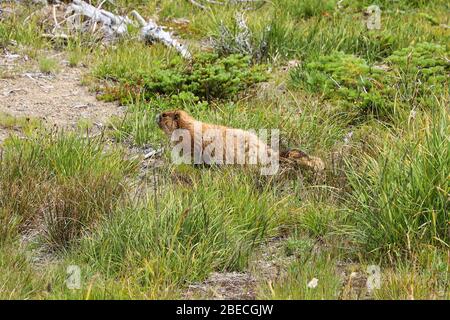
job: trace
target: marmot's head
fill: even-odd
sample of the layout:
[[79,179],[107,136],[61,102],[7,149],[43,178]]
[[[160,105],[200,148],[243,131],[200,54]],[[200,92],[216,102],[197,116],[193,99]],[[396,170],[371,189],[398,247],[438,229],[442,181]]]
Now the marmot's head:
[[156,116],[156,121],[158,125],[166,134],[170,136],[173,132],[173,131],[177,129],[186,128],[186,125],[193,121],[193,118],[186,112],[182,110],[173,110],[171,111],[166,111],[161,113]]

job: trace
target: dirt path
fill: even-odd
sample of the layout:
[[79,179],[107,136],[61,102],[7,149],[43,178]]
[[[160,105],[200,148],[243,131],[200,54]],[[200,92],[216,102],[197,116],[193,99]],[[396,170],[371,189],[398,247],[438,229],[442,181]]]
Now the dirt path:
[[[119,106],[115,103],[107,103],[97,100],[94,93],[89,92],[88,88],[81,84],[82,75],[88,71],[85,67],[70,67],[61,54],[54,54],[50,56],[58,62],[58,71],[53,74],[48,74],[40,72],[36,62],[31,61],[27,56],[4,51],[0,55],[0,114],[5,113],[17,117],[31,117],[40,119],[47,125],[67,128],[74,127],[81,121],[99,125],[104,124],[111,116],[123,114],[124,108]],[[0,142],[8,136],[9,131],[0,124]]]

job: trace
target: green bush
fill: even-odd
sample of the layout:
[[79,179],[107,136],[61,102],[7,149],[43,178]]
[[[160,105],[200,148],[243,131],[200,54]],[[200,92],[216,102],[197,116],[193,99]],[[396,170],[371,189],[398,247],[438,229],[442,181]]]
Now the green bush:
[[364,92],[368,91],[372,86],[370,79],[371,70],[366,61],[353,55],[346,54],[342,52],[335,52],[333,54],[319,57],[315,60],[297,68],[292,73],[292,82],[297,85],[303,84],[310,91],[323,93],[327,97],[332,97],[336,95],[342,97],[352,100],[358,98]]
[[448,60],[450,53],[444,46],[438,44],[423,42],[396,51],[385,60],[392,67],[391,78],[386,81],[397,88],[403,101],[411,103],[412,99],[419,99],[422,103],[426,104],[426,100],[431,93],[435,95],[448,93],[448,83],[450,71],[450,64]]
[[186,80],[183,86],[183,91],[191,92],[206,99],[231,97],[243,90],[258,82],[266,80],[266,77],[261,67],[257,66],[250,66],[250,58],[240,55],[231,55],[227,57],[223,57],[219,58],[216,54],[204,54],[199,56],[194,62],[191,72],[186,76]]
[[448,51],[443,45],[428,43],[419,43],[397,51],[388,57],[378,65],[370,65],[364,59],[341,52],[336,52],[313,59],[298,67],[291,72],[291,82],[294,87],[301,87],[311,92],[320,93],[327,99],[337,98],[340,103],[363,113],[370,112],[377,115],[381,118],[392,117],[396,104],[408,111],[417,106],[429,108],[433,103],[430,99],[431,94],[448,94],[448,76],[450,69],[450,65],[447,61]]
[[149,100],[158,95],[181,95],[186,92],[204,100],[231,98],[241,91],[258,82],[265,81],[267,77],[262,66],[251,66],[249,57],[235,54],[220,58],[217,54],[207,53],[195,55],[191,65],[187,65],[168,63],[171,67],[154,64],[137,70],[124,63],[120,69],[113,66],[107,61],[97,68],[96,73],[99,77],[113,80],[118,84],[106,92],[106,98],[126,100],[138,96],[142,99]]
[[[266,282],[259,286],[258,299],[292,300],[334,300],[339,298],[339,294],[342,286],[342,281],[336,273],[335,268],[335,263],[329,253],[324,253],[317,255],[312,255],[309,253],[302,255],[312,259],[297,259],[290,263],[285,274],[275,278],[272,282]],[[317,282],[317,287],[308,287],[308,285],[315,277]]]
[[337,98],[358,106],[367,106],[369,102],[375,101],[379,95],[377,88],[380,84],[382,71],[369,66],[365,60],[342,52],[336,52],[329,55],[319,57],[315,60],[300,66],[291,72],[291,82],[296,87],[302,87],[309,91],[323,94],[324,98]]

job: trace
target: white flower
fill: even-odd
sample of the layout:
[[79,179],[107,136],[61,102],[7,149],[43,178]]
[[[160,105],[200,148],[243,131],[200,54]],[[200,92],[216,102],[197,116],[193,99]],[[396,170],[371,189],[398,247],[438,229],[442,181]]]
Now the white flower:
[[317,278],[313,278],[307,285],[308,288],[316,288],[318,284],[318,280]]

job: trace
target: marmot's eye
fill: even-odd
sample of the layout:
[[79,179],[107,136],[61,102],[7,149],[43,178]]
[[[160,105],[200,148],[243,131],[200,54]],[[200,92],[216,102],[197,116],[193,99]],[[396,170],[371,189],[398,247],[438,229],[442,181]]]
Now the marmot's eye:
[[180,114],[175,114],[174,117],[175,120],[178,120],[180,116],[178,115]]
[[166,117],[168,115],[166,113],[162,113],[162,117]]

